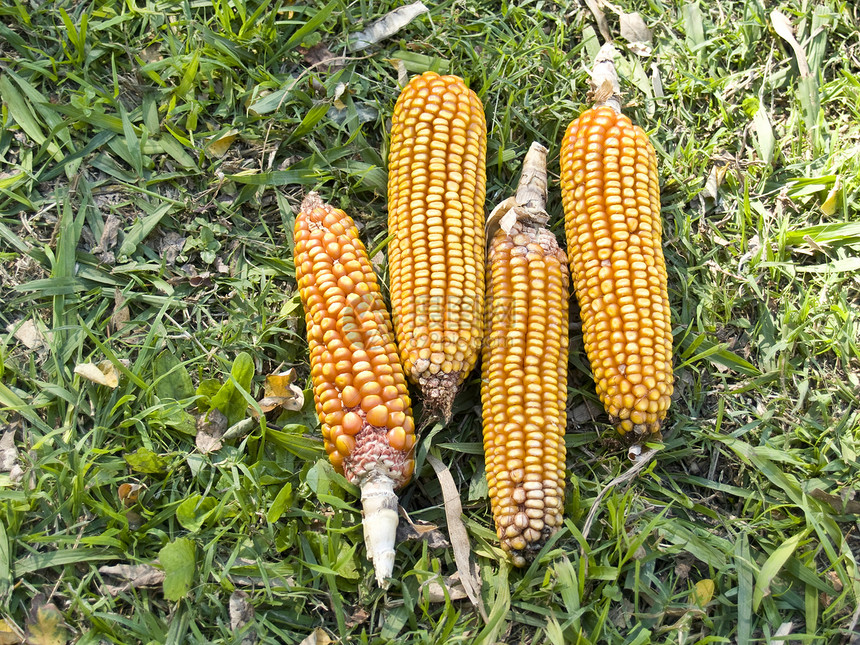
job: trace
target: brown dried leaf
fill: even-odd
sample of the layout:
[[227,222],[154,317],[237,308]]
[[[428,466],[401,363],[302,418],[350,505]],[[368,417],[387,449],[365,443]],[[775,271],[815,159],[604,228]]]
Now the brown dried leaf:
[[654,98],[659,100],[665,96],[659,67],[656,61],[651,64],[651,81]]
[[774,645],[783,645],[789,639],[778,638],[781,637],[786,637],[790,635],[793,630],[794,626],[792,622],[783,622],[774,633],[772,639],[769,641]]
[[428,602],[446,602],[446,591],[451,601],[460,600],[467,598],[466,592],[461,582],[460,583],[458,572],[451,576],[442,578],[442,584],[439,577],[433,579],[423,585],[423,591]]
[[604,413],[603,407],[586,399],[583,403],[574,408],[571,412],[571,419],[576,423],[581,424],[594,421],[599,416]]
[[398,77],[398,86],[402,88],[408,83],[409,79],[408,71],[406,67],[405,63],[402,59],[396,58],[398,59],[390,59],[390,61],[394,66],[397,71]]
[[139,54],[141,59],[147,64],[161,61],[163,58],[160,53],[161,47],[160,43],[156,43],[144,49]]
[[124,326],[130,319],[130,312],[128,307],[124,304],[126,300],[123,295],[119,287],[115,287],[114,302],[114,310],[111,316],[110,321],[111,327],[117,331],[121,331]]
[[439,548],[449,548],[450,544],[443,534],[436,525],[423,521],[413,522],[406,512],[401,507],[399,515],[407,521],[398,523],[397,532],[397,541],[400,542],[411,540],[423,540],[427,542],[429,547],[434,549]]
[[369,619],[370,615],[366,610],[359,606],[357,606],[349,615],[346,620],[345,626],[350,629],[364,623]]
[[815,499],[829,505],[838,513],[843,514],[860,515],[860,502],[853,500],[853,491],[846,489],[844,497],[831,494],[819,489],[814,489],[808,494]]
[[450,472],[443,462],[434,456],[428,454],[426,458],[428,463],[434,468],[442,490],[448,531],[454,554],[455,561],[462,585],[470,601],[478,610],[486,622],[488,618],[481,596],[481,580],[477,571],[477,567],[470,561],[471,549],[468,534],[462,519],[462,506],[458,489]]
[[[645,43],[641,42],[633,42],[627,44],[628,50],[629,50],[638,56],[643,57],[647,57],[651,55],[652,51],[651,46]],[[637,87],[641,87],[641,85],[637,84]],[[636,76],[634,76],[634,83],[635,81]]]
[[[238,632],[254,620],[254,608],[248,601],[248,594],[241,590],[236,590],[231,595],[229,601],[229,611],[231,628],[234,633]],[[252,628],[245,633],[241,641],[241,645],[254,645],[257,641],[257,636],[256,631]]]
[[[25,320],[14,332],[14,337],[29,350],[38,352],[45,348],[46,344],[44,336],[33,320]],[[6,328],[10,333],[16,327],[17,323],[10,323]]]
[[198,432],[195,439],[195,445],[202,454],[208,454],[218,450],[223,446],[221,438],[204,432]]
[[175,231],[168,230],[161,237],[158,244],[158,250],[162,258],[168,266],[173,266],[178,256],[180,255],[185,244],[186,238]]
[[105,589],[112,597],[134,588],[151,588],[158,587],[164,582],[165,572],[148,564],[140,564],[134,565],[120,564],[100,567],[98,571],[104,575],[118,579],[123,584],[115,585],[105,585]]
[[123,506],[127,508],[135,504],[138,500],[140,491],[143,487],[139,484],[122,483],[118,488],[117,493],[119,499],[123,505]]
[[188,279],[188,283],[194,288],[198,288],[211,286],[211,276],[210,272],[204,272],[197,274],[191,275]]
[[711,204],[716,203],[719,199],[719,190],[729,167],[723,163],[715,163],[711,168],[704,188],[700,193],[701,198],[705,200],[707,205],[709,199]]
[[351,52],[360,51],[394,35],[416,18],[429,10],[422,2],[418,1],[394,9],[373,23],[365,30],[350,35],[348,47]]
[[587,99],[595,103],[603,103],[612,98],[615,93],[613,84],[608,80],[604,80],[600,86],[592,88],[588,93]]
[[606,19],[600,4],[597,0],[586,0],[586,4],[592,13],[598,26],[598,28],[605,42],[612,42],[612,36]]
[[7,429],[0,438],[0,472],[9,472],[9,479],[13,482],[19,482],[23,477],[23,471],[18,458],[18,450],[15,444],[14,437],[15,433],[14,429]]
[[837,572],[831,570],[826,573],[826,577],[837,593],[841,593],[844,587],[844,586]]
[[92,249],[92,253],[102,262],[108,264],[115,264],[115,257],[113,251],[117,243],[118,233],[120,229],[121,220],[112,212],[107,215],[98,245]]
[[334,107],[338,110],[344,110],[347,106],[341,99],[342,96],[351,94],[349,87],[346,83],[341,82],[336,85],[332,99]]
[[9,472],[18,462],[18,451],[14,439],[15,432],[11,429],[7,429],[0,438],[0,472]]
[[126,514],[126,519],[128,523],[129,528],[133,531],[137,531],[144,523],[143,517],[139,513],[130,510]]
[[777,10],[773,10],[770,15],[771,21],[777,34],[787,42],[791,47],[794,53],[801,76],[806,77],[810,76],[810,70],[805,52],[795,37],[793,28],[789,19],[783,14]]
[[342,57],[334,55],[327,46],[326,43],[321,42],[316,45],[304,51],[300,49],[303,53],[303,57],[308,66],[313,67],[321,66],[328,63],[328,70],[333,71],[344,66]]
[[[651,31],[639,13],[635,12],[631,13],[621,13],[619,17],[621,37],[628,41],[629,44],[637,43],[649,46],[649,52],[653,37]],[[639,51],[634,52],[639,54]]]
[[219,450],[222,446],[222,438],[227,429],[227,418],[218,408],[213,408],[205,414],[200,416],[197,423],[197,432],[195,440],[195,444],[202,454],[207,454]]
[[515,196],[510,196],[495,206],[487,218],[485,225],[485,238],[489,247],[497,231],[501,229],[508,235],[518,220],[517,213],[517,201]]

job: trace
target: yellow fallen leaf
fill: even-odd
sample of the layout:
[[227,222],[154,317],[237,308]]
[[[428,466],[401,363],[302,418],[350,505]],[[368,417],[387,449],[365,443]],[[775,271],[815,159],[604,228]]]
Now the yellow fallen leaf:
[[333,642],[334,642],[323,628],[317,627],[314,631],[301,642],[300,645],[328,645]]
[[712,600],[715,589],[715,585],[712,579],[704,579],[697,582],[691,594],[691,600],[700,607],[703,608]]
[[226,153],[238,136],[239,132],[237,129],[232,129],[211,139],[206,146],[205,150],[210,156],[221,157]]
[[32,620],[28,626],[27,643],[31,645],[65,645],[68,641],[68,631],[61,612],[52,602],[37,607],[31,612]]
[[264,386],[264,398],[257,402],[264,413],[266,413],[280,407],[285,410],[294,411],[300,411],[304,404],[304,395],[302,389],[294,383],[296,376],[295,369],[290,369],[279,374],[272,374],[267,376]]
[[290,397],[294,394],[291,385],[296,377],[296,372],[294,368],[288,370],[279,374],[272,374],[267,376],[264,386],[264,392],[265,396],[280,397]]
[[108,359],[97,364],[89,363],[78,364],[75,368],[73,372],[94,383],[112,388],[116,388],[119,383],[119,373],[115,366]]
[[835,214],[838,203],[839,193],[841,188],[839,180],[837,179],[828,194],[824,202],[820,205],[820,209],[823,214],[827,216],[831,216]]
[[342,110],[346,109],[346,104],[341,100],[341,96],[345,94],[349,94],[348,89],[348,85],[342,82],[338,83],[335,89],[333,100],[333,106],[338,110]]
[[23,635],[15,625],[4,619],[0,619],[0,645],[16,645],[24,642],[23,639]]

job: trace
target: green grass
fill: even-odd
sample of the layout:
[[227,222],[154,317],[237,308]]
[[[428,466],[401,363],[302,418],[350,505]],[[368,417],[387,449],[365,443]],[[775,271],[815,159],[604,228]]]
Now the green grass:
[[[414,539],[399,544],[395,579],[387,593],[377,589],[364,551],[356,490],[325,463],[311,407],[254,422],[206,455],[195,447],[195,420],[220,396],[231,422],[251,417],[247,403],[261,399],[265,376],[294,366],[307,387],[307,348],[291,253],[294,215],[304,193],[313,188],[357,218],[369,249],[384,242],[387,132],[401,74],[433,69],[462,75],[483,100],[488,120],[488,207],[509,195],[532,139],[550,146],[550,215],[561,238],[558,146],[565,126],[586,106],[587,70],[602,39],[591,11],[577,2],[441,1],[394,37],[351,56],[346,38],[396,6],[390,2],[92,2],[22,3],[0,6],[0,432],[13,431],[20,471],[0,473],[0,637],[28,630],[33,637],[59,613],[69,630],[57,638],[83,643],[242,643],[249,632],[233,628],[230,607],[247,594],[257,643],[298,643],[319,628],[345,643],[765,643],[789,632],[791,642],[846,643],[858,623],[860,446],[860,252],[860,17],[852,1],[617,0],[613,7],[641,14],[655,35],[650,56],[627,51],[619,62],[627,114],[651,133],[660,161],[664,231],[675,339],[676,392],[661,451],[638,478],[608,492],[586,540],[581,533],[589,509],[606,484],[629,467],[605,416],[568,425],[566,522],[531,568],[512,571],[495,541],[481,457],[477,376],[467,382],[450,426],[425,431],[418,451],[419,471],[400,499],[410,517],[447,529],[441,488],[427,455],[447,465],[458,487],[488,617],[486,622],[467,600],[430,596],[428,582],[456,573],[452,547]],[[568,411],[597,403],[578,328],[572,327]],[[165,569],[165,581],[125,590],[102,566],[152,564]],[[117,371],[117,388],[96,384],[74,373],[76,365],[105,361]],[[794,50],[773,28],[772,9],[788,17],[811,72],[803,77]],[[606,7],[609,30],[620,39],[620,18]],[[716,194],[705,185],[714,168],[723,179]],[[319,64],[321,43],[338,59]]]

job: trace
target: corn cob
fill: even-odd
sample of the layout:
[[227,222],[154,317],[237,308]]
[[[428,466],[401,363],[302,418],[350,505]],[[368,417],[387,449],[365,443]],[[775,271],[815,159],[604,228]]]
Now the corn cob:
[[[482,356],[482,391],[484,451],[489,492],[498,538],[516,566],[524,566],[540,549],[548,536],[561,524],[564,486],[568,343],[568,280],[567,257],[545,225],[548,217],[544,208],[546,200],[546,148],[534,142],[526,157],[517,195],[497,206],[488,223],[490,242],[487,276],[486,335]],[[500,228],[492,233],[497,220]]]
[[560,160],[565,226],[573,284],[580,307],[585,348],[590,361],[598,395],[621,435],[630,434],[636,442],[649,437],[660,438],[661,421],[665,418],[673,390],[672,341],[665,263],[661,243],[660,200],[656,156],[645,132],[620,113],[618,82],[612,61],[615,52],[604,46],[599,55],[593,78],[598,103],[569,125],[563,138]]
[[427,72],[415,78],[404,88],[394,108],[389,159],[388,199],[391,240],[388,247],[392,312],[401,358],[408,378],[419,386],[426,408],[449,421],[454,395],[476,362],[483,335],[484,265],[485,243],[483,221],[485,186],[486,123],[480,99],[459,78]]
[[316,411],[321,420],[326,451],[333,466],[361,489],[364,531],[369,557],[373,562],[378,583],[383,586],[393,570],[395,534],[398,520],[396,489],[407,483],[414,467],[413,450],[416,439],[406,380],[397,355],[390,319],[375,275],[353,221],[346,213],[323,203],[316,193],[309,193],[295,222],[295,268],[302,302],[305,310]]

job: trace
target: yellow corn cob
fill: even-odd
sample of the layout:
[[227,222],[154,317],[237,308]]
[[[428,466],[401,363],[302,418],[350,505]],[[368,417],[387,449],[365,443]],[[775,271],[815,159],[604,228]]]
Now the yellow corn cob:
[[516,566],[524,566],[562,522],[564,480],[568,345],[568,281],[567,258],[546,226],[546,148],[535,142],[527,155],[517,196],[503,203],[492,213],[488,227],[491,231],[497,218],[501,227],[491,236],[487,274],[486,337],[482,357],[483,436],[488,486],[497,533],[502,546]]
[[458,78],[427,72],[415,78],[404,88],[394,108],[389,159],[388,201],[389,205],[389,230],[393,237],[388,245],[392,314],[401,358],[408,378],[419,386],[427,408],[448,421],[455,393],[476,362],[483,334],[484,264],[485,244],[483,214],[485,187],[486,123],[480,99]]
[[601,50],[595,70],[594,86],[605,104],[599,103],[570,124],[563,138],[560,160],[565,226],[572,278],[581,313],[584,341],[599,396],[620,434],[633,433],[633,439],[659,437],[661,422],[665,417],[673,392],[672,341],[665,262],[661,244],[660,200],[656,156],[645,132],[620,113],[617,80],[612,63],[613,51]]
[[295,245],[294,258],[297,280],[305,312],[316,410],[321,420],[326,451],[333,466],[361,489],[366,544],[380,585],[392,574],[397,523],[397,498],[393,491],[409,481],[414,466],[413,449],[416,439],[406,381],[397,354],[390,320],[372,267],[352,219],[342,211],[323,203],[316,193],[309,193],[295,222]]

